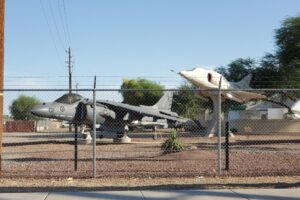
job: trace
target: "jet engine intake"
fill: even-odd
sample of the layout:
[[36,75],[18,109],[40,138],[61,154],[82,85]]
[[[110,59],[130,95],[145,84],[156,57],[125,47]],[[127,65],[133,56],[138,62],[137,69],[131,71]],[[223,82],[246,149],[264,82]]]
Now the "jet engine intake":
[[[74,119],[75,123],[82,124],[93,124],[93,104],[89,103],[80,102],[77,106],[75,115]],[[112,120],[116,119],[116,114],[112,110],[108,109],[103,106],[98,104],[97,106],[96,104],[96,123],[99,124],[103,124],[106,119],[108,120]]]
[[73,121],[75,122],[73,123],[80,124],[86,123],[87,119],[87,105],[85,103],[81,102],[79,103],[77,104],[79,105],[77,105],[75,114],[74,119]]

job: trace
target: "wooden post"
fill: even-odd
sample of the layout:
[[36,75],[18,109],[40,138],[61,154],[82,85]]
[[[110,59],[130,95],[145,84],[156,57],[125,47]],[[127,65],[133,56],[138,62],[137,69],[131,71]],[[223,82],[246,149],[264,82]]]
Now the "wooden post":
[[5,8],[5,0],[0,0],[0,176],[2,172],[2,146],[3,128],[3,91],[4,73],[4,26]]
[[[68,70],[69,74],[68,72],[69,76],[68,75],[69,79],[69,94],[71,97],[72,91],[72,71],[71,67],[72,69],[71,62],[72,64],[71,60],[72,56],[71,55],[71,48],[69,47],[67,52],[68,54],[68,62],[67,60],[68,66]],[[69,124],[69,132],[72,132],[72,124]]]

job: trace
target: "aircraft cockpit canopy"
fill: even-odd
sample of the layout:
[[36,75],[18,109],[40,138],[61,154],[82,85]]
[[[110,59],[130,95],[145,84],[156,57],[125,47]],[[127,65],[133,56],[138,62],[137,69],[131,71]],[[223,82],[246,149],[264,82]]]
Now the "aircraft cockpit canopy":
[[55,102],[59,103],[68,104],[72,104],[79,101],[83,99],[84,98],[80,95],[76,94],[64,94],[64,95],[55,100]]

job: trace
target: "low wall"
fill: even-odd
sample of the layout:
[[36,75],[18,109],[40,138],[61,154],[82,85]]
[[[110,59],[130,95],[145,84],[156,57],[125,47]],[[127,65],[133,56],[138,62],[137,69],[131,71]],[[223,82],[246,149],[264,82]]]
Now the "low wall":
[[33,121],[7,121],[5,124],[4,128],[4,132],[34,132],[35,130],[35,122]]
[[256,134],[269,133],[293,133],[300,132],[300,120],[290,120],[282,119],[284,120],[278,119],[270,120],[263,120],[259,119],[261,120],[230,120],[229,123],[229,127],[231,130],[235,129],[239,133],[243,134],[244,133],[252,133]]

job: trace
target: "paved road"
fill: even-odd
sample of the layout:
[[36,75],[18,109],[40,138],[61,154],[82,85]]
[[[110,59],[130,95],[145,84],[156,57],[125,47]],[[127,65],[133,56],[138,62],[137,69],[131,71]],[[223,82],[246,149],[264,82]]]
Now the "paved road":
[[300,200],[300,188],[298,189],[239,189],[211,190],[173,190],[165,191],[167,190],[157,191],[159,190],[151,191],[122,191],[80,192],[67,192],[35,193],[0,193],[0,200],[72,200],[88,200],[92,199],[107,200],[113,200],[117,199],[122,200],[141,200],[145,199],[150,200],[157,200],[161,199],[170,200],[203,200],[201,199],[208,200],[246,200],[244,199],[253,200]]

